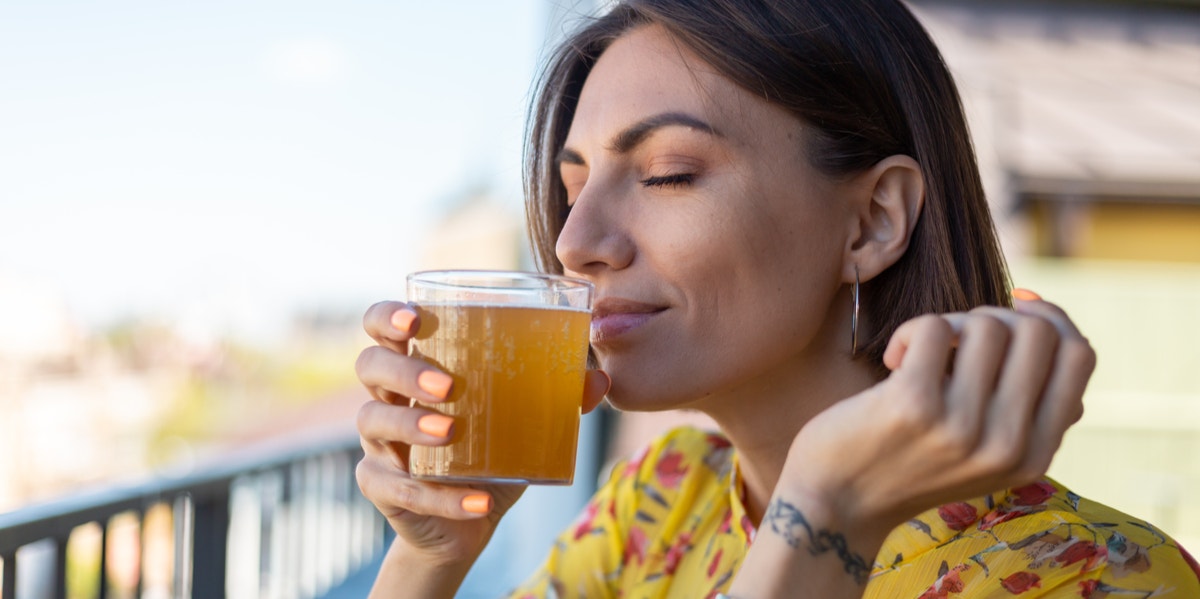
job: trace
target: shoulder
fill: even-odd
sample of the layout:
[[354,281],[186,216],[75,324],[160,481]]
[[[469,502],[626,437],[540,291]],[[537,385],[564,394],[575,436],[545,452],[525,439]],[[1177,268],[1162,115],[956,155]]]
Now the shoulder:
[[1146,521],[1080,496],[1056,481],[1047,479],[968,501],[945,505],[920,515],[892,533],[876,565],[875,597],[889,596],[898,590],[927,597],[947,597],[950,591],[967,597],[1022,595],[1032,597],[1049,595],[1097,598],[1113,595],[1181,597],[1200,597],[1200,570],[1182,547],[1166,533]]
[[1200,595],[1200,572],[1182,547],[1166,533],[1147,521],[1081,496],[1054,480],[1046,479],[1031,485],[1010,489],[1000,505],[980,519],[979,530],[991,532],[1014,556],[1022,567],[1000,581],[1006,589],[1043,580],[1057,582],[1050,587],[1069,586],[1082,597],[1089,597],[1101,591],[1108,593],[1138,593],[1159,592],[1167,596],[1191,597]]
[[[1068,538],[1081,538],[1085,536],[1098,540],[1123,539],[1142,544],[1158,546],[1176,544],[1167,534],[1148,522],[1109,506],[1081,496],[1060,483],[1047,478],[1030,485],[1009,489],[1000,504],[981,518],[979,526],[980,530],[990,529],[1007,534],[1017,531],[1029,531],[1040,534],[1058,531]],[[1009,521],[1015,522],[1016,526],[1008,526]]]
[[[1070,536],[1080,548],[1074,550],[1072,546],[1064,548],[1060,561],[1067,562],[1095,559],[1099,560],[1103,575],[1092,585],[1097,587],[1106,586],[1112,591],[1121,587],[1121,581],[1143,580],[1147,583],[1154,582],[1179,590],[1188,589],[1184,596],[1200,596],[1200,568],[1183,547],[1176,542],[1170,535],[1149,522],[1106,505],[1081,496],[1052,481],[1060,489],[1049,502],[1048,516],[1064,522],[1075,522],[1081,529]],[[1096,540],[1090,543],[1083,543],[1089,535]]]
[[1037,484],[1009,491],[1006,509],[1025,514],[1011,522],[995,526],[996,535],[1007,542],[1009,547],[1027,559],[1027,570],[1053,574],[1059,569],[1075,575],[1074,585],[1082,597],[1092,597],[1093,593],[1158,593],[1172,597],[1200,597],[1200,570],[1181,545],[1152,523],[1081,496],[1054,480],[1046,479]]

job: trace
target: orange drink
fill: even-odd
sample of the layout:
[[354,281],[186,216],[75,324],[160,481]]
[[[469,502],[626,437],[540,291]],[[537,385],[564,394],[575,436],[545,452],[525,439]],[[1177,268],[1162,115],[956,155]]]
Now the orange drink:
[[[425,359],[453,377],[454,385],[449,400],[436,404],[416,404],[455,417],[454,433],[450,443],[443,446],[412,446],[408,468],[414,477],[470,481],[509,482],[536,484],[569,484],[573,478],[590,323],[591,285],[563,277],[522,273],[454,272],[455,289],[449,289],[447,271],[409,276],[409,300],[420,314],[420,329],[409,345],[411,354]],[[422,289],[414,277],[437,277],[437,289]]]

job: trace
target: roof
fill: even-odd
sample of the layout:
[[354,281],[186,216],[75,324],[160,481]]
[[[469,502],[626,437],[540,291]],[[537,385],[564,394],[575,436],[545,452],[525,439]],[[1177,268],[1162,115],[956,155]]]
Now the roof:
[[995,152],[995,160],[1026,192],[1139,195],[1200,198],[1200,11],[1100,3],[1038,4],[987,4],[928,2],[913,6],[941,48],[962,89],[980,152]]

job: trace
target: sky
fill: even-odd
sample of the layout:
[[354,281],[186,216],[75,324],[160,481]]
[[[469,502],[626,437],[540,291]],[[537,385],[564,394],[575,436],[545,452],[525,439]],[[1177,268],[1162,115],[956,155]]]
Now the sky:
[[552,0],[438,2],[409,0],[156,2],[151,0],[0,2],[0,279],[36,286],[61,302],[84,326],[97,327],[129,317],[197,318],[211,326],[252,334],[269,331],[295,309],[363,310],[375,300],[399,297],[425,231],[455,195],[485,185],[520,211],[520,151],[525,112]]

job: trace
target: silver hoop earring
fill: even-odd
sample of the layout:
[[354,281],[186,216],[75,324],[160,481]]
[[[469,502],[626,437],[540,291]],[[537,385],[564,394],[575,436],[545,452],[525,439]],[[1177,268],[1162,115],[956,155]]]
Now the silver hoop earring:
[[860,303],[860,284],[858,268],[855,265],[855,282],[852,294],[853,308],[851,326],[852,357],[856,356],[857,352],[857,343],[858,323]]

